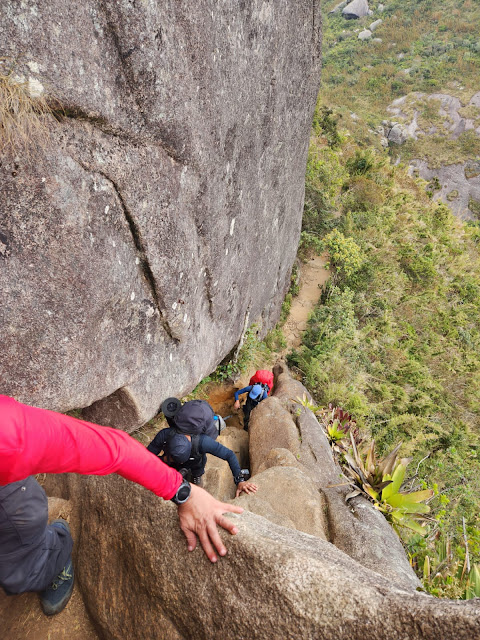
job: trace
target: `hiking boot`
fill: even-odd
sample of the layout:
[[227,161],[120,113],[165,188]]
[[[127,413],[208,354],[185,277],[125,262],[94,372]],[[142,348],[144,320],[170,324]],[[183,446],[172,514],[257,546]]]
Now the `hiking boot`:
[[53,581],[51,585],[45,590],[39,594],[42,608],[45,615],[50,616],[60,613],[66,606],[72,594],[74,585],[74,572],[71,557],[61,572]]
[[196,477],[192,477],[192,484],[195,484],[196,486],[203,487],[203,478],[202,476],[198,476]]
[[[40,601],[43,612],[48,616],[54,615],[61,612],[66,606],[72,594],[74,585],[74,573],[71,555],[65,566],[49,587],[40,593]],[[70,534],[70,528],[66,520],[60,518],[52,521],[51,526],[64,529]]]

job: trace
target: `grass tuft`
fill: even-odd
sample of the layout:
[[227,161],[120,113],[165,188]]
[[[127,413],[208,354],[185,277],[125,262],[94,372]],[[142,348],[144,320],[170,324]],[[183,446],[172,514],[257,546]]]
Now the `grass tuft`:
[[34,146],[45,143],[49,135],[49,130],[46,117],[53,111],[40,84],[15,73],[13,63],[8,68],[9,60],[2,59],[0,69],[0,152],[10,151],[27,153]]

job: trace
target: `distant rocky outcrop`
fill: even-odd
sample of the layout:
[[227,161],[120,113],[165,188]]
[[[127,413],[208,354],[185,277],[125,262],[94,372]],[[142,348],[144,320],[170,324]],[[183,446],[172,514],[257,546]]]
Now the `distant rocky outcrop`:
[[[472,130],[480,136],[480,124],[479,117],[464,117],[459,112],[463,106],[478,109],[480,105],[480,92],[475,93],[466,105],[462,105],[461,101],[456,97],[441,93],[427,94],[415,92],[407,96],[403,96],[393,101],[387,109],[388,113],[403,121],[408,132],[408,137],[417,139],[419,135],[429,135],[438,134],[447,136],[451,139],[457,139],[464,131]],[[428,128],[422,129],[417,122],[420,111],[416,105],[423,101],[431,102],[433,106],[438,102],[438,117],[437,122]],[[405,109],[408,105],[408,114]]]
[[468,220],[480,219],[480,162],[471,161],[465,164],[459,163],[434,168],[430,168],[425,160],[416,159],[410,162],[409,173],[414,176],[423,178],[428,184],[427,188],[431,190],[433,199],[440,199],[447,203],[455,215],[461,219]]
[[[384,128],[383,132],[388,141],[394,144],[399,145],[403,144],[411,135],[411,129],[403,124],[398,122],[385,120],[382,124],[383,124]],[[414,125],[416,128],[416,120]]]
[[[456,140],[465,132],[470,131],[480,137],[480,117],[477,112],[480,105],[480,92],[475,93],[465,106],[458,98],[443,93],[427,94],[417,92],[394,100],[387,110],[396,120],[383,120],[383,130],[379,132],[383,139],[394,145],[400,146],[410,139],[416,140],[428,136],[438,136]],[[409,174],[425,179],[434,186],[430,188],[434,199],[441,199],[448,204],[456,216],[462,219],[476,219],[480,217],[480,173],[478,160],[473,158],[464,163],[460,162],[438,166],[438,160],[433,167],[424,159],[415,159],[409,162]],[[427,126],[421,119],[421,102],[426,102],[434,107],[436,117]],[[469,113],[470,117],[461,113],[462,109]]]
[[367,0],[354,0],[343,8],[342,13],[343,16],[348,19],[356,19],[361,18],[369,14],[369,6]]
[[[115,476],[103,478],[71,476],[47,479],[75,506],[72,513],[78,581],[89,611],[103,639],[169,640],[242,638],[246,640],[273,638],[340,640],[437,640],[443,638],[470,640],[480,635],[480,601],[443,601],[417,591],[419,583],[410,566],[398,538],[382,516],[368,501],[358,498],[345,504],[344,478],[334,462],[325,435],[312,412],[304,408],[298,413],[297,395],[307,393],[282,364],[276,370],[275,394],[260,404],[252,414],[250,450],[252,471],[259,490],[254,496],[241,496],[236,502],[249,509],[239,516],[231,515],[240,530],[236,537],[225,536],[229,554],[212,566],[199,548],[190,554],[178,526],[175,507],[134,484]],[[279,441],[292,444],[296,453],[279,446],[265,455],[268,442],[274,444],[279,417]],[[262,454],[256,454],[256,447],[263,442]]]
[[4,74],[11,65],[32,96],[46,95],[55,113],[43,119],[44,131],[23,149],[4,154],[1,167],[0,273],[2,350],[0,356],[0,391],[28,403],[62,411],[84,407],[87,419],[130,429],[151,418],[166,395],[180,395],[190,390],[236,346],[245,328],[255,321],[262,332],[276,323],[288,285],[301,227],[307,147],[320,78],[320,10],[318,1],[219,3],[215,1],[160,3],[89,0],[77,3],[5,0],[0,17],[0,52]]

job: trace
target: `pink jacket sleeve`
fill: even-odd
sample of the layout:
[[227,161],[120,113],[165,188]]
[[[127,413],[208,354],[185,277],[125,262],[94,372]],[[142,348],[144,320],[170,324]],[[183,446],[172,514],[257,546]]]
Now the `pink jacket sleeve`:
[[59,473],[72,472],[90,475],[104,475],[116,473],[143,486],[165,499],[173,498],[182,480],[181,474],[167,466],[140,443],[121,430],[100,426],[57,413],[24,405],[9,397],[0,395],[0,486],[40,473]]

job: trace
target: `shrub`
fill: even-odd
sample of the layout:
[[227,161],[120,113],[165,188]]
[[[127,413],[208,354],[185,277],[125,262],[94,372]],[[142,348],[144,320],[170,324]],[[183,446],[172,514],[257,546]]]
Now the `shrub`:
[[340,144],[341,138],[337,128],[338,122],[338,116],[334,115],[333,110],[325,106],[320,106],[316,111],[314,116],[313,125],[314,130],[322,132],[325,136],[329,147],[333,149],[337,148]]
[[337,229],[335,229],[324,237],[324,246],[328,252],[331,263],[339,273],[339,274],[348,278],[358,271],[363,265],[364,259],[360,248],[352,238],[346,237]]
[[361,211],[369,211],[383,204],[384,200],[384,194],[382,188],[372,180],[362,175],[357,175],[350,180],[348,184],[348,189],[343,198],[343,202],[344,210],[349,210],[354,212]]
[[351,176],[365,176],[372,172],[373,168],[378,168],[383,165],[384,161],[377,158],[374,149],[370,148],[363,149],[356,149],[353,157],[349,158],[346,162],[346,168]]

